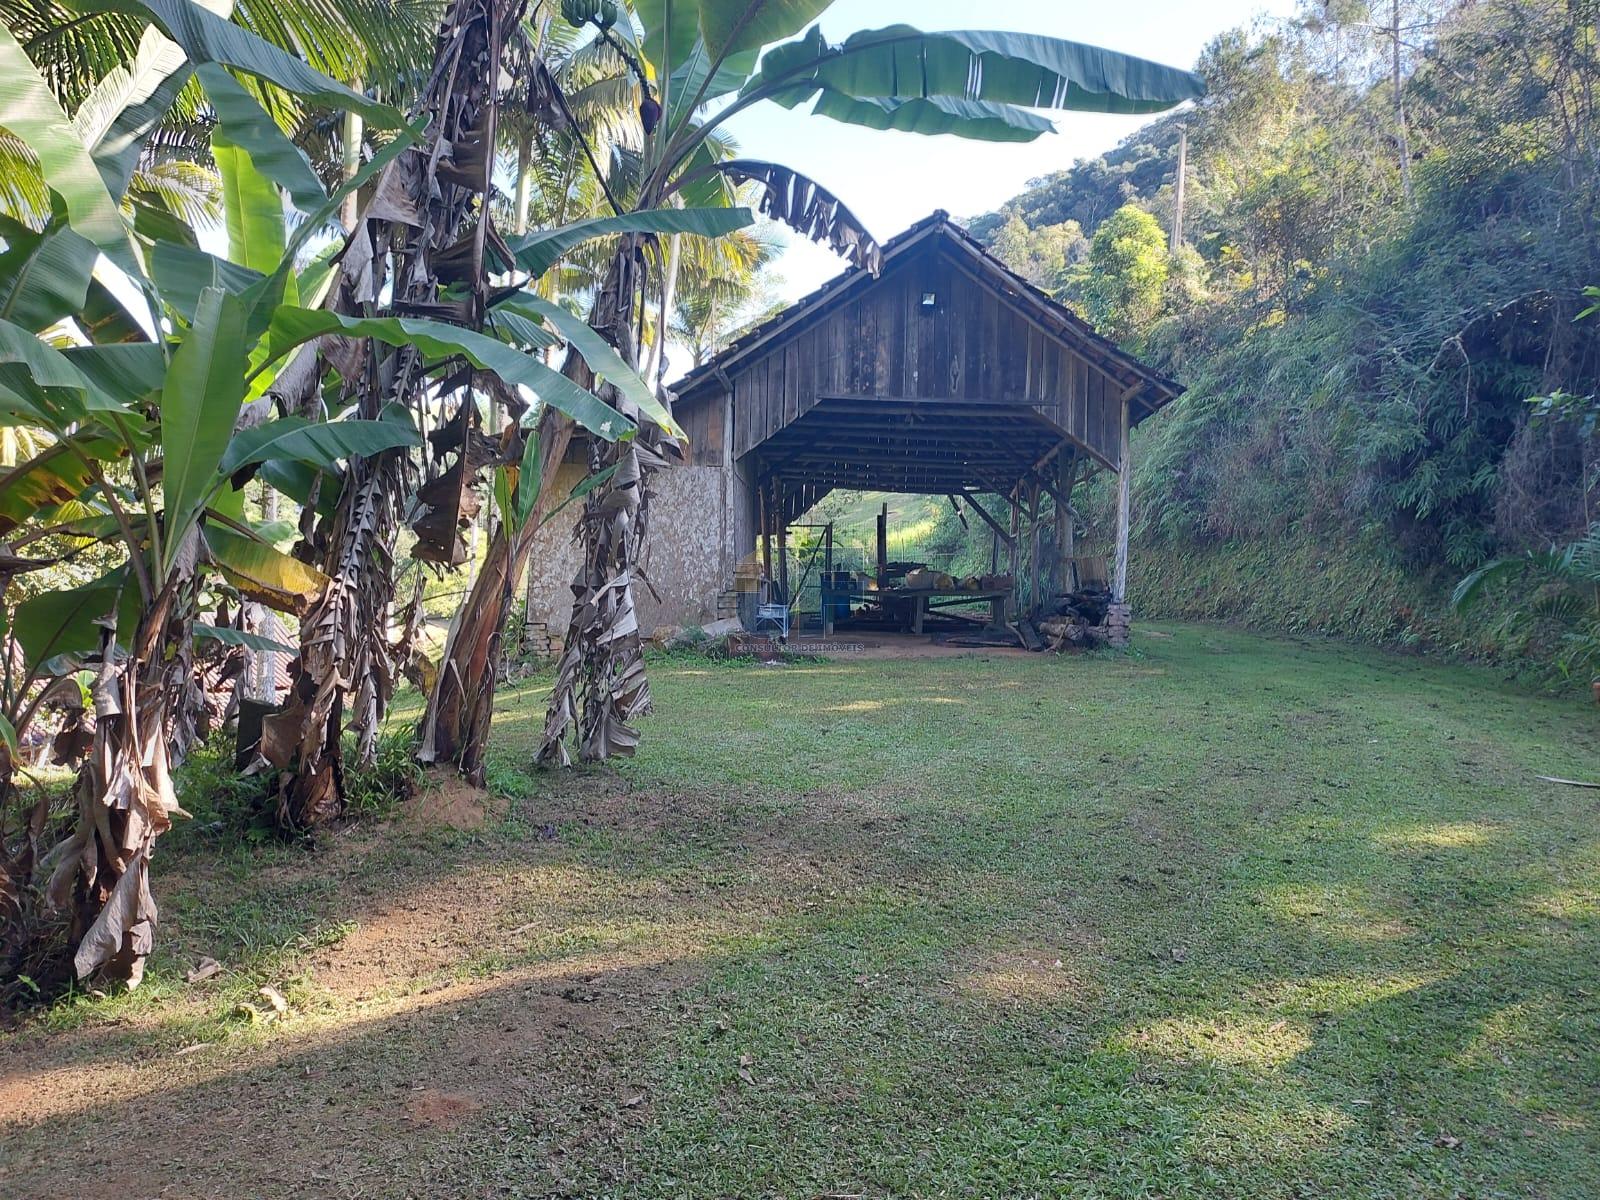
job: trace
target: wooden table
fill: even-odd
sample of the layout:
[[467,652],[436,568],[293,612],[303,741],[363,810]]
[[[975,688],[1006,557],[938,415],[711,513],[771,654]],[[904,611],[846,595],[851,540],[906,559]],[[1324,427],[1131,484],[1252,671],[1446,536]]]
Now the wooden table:
[[991,614],[989,628],[1000,629],[1005,626],[1006,611],[1011,595],[1010,589],[975,591],[897,588],[880,593],[880,598],[887,604],[892,604],[898,612],[902,610],[901,622],[912,633],[921,635],[925,616],[929,611],[977,602],[987,602],[990,606]]

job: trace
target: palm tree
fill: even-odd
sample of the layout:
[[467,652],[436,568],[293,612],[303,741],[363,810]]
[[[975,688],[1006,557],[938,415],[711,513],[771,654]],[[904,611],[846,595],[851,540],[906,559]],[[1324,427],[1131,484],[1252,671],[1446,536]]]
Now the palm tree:
[[[693,366],[697,367],[729,341],[735,330],[750,323],[757,314],[747,311],[750,302],[758,297],[763,272],[777,256],[781,245],[773,238],[753,231],[741,231],[716,240],[684,238],[674,294],[664,305],[670,308],[666,336],[688,348]],[[652,331],[651,369],[645,374],[659,384],[668,371],[658,316]]]

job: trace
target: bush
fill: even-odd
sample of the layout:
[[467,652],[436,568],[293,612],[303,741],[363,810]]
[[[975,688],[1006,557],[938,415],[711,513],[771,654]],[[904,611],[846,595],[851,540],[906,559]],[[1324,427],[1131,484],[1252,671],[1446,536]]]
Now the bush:
[[382,817],[391,814],[397,806],[414,794],[423,781],[423,771],[415,760],[416,742],[414,725],[409,723],[383,732],[378,738],[374,760],[368,767],[345,770],[344,781],[347,816]]

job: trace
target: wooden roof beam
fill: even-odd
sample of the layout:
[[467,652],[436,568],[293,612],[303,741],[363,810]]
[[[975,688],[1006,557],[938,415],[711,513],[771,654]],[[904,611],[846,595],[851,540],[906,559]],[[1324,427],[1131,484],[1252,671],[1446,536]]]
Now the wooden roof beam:
[[1012,539],[1008,530],[1002,527],[998,521],[980,504],[973,493],[969,490],[965,490],[959,493],[976,514],[981,518],[1007,547],[1011,545]]

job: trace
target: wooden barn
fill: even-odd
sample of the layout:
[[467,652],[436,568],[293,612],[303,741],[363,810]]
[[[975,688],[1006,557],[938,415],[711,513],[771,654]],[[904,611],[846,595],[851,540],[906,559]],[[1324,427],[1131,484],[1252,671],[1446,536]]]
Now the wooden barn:
[[[787,583],[780,533],[836,488],[945,495],[990,526],[1009,559],[1013,599],[1036,600],[1073,584],[1072,491],[1098,470],[1119,472],[1120,522],[1110,588],[1120,601],[1127,579],[1128,430],[1179,395],[1182,389],[1096,333],[1085,322],[1007,269],[941,211],[884,244],[879,274],[852,268],[743,337],[675,385],[675,414],[691,439],[690,465],[661,473],[653,489],[653,541],[647,570],[656,595],[638,595],[643,624],[698,624],[734,614],[736,571],[758,562],[772,596],[782,599]],[[530,617],[560,631],[573,560],[566,529],[544,533],[530,584]],[[1053,497],[1059,518],[1042,560],[1037,515],[1041,496]],[[1002,497],[1001,510],[979,497]]]

